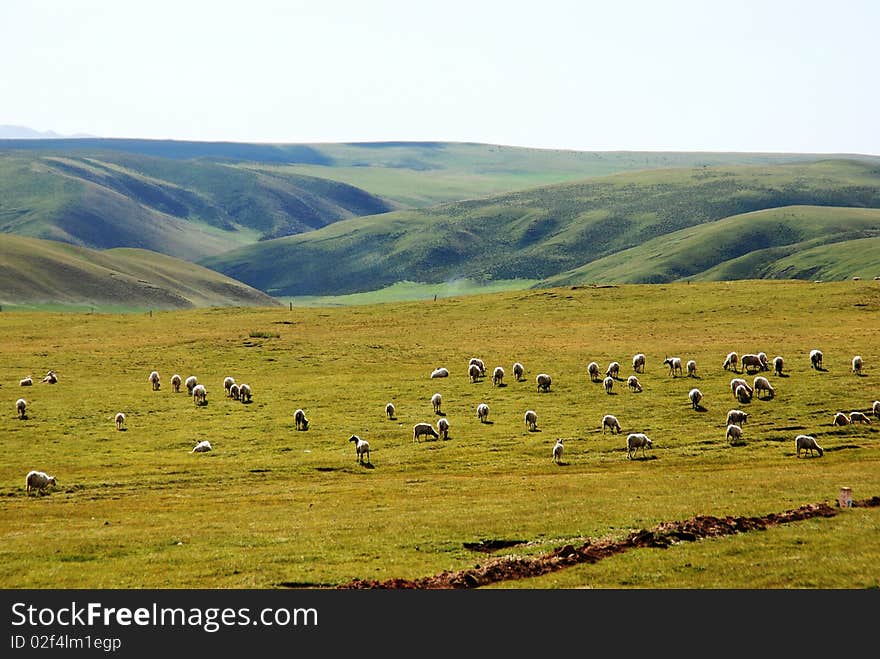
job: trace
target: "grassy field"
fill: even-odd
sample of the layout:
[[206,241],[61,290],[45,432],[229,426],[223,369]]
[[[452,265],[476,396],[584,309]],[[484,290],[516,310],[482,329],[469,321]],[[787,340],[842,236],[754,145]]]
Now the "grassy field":
[[[880,495],[880,423],[832,427],[834,411],[867,410],[880,395],[880,282],[743,281],[739,282],[563,288],[336,308],[212,309],[141,314],[0,312],[0,440],[4,457],[0,466],[0,588],[236,588],[333,587],[357,579],[415,578],[470,567],[487,559],[463,546],[489,538],[524,541],[500,553],[531,556],[589,539],[623,537],[635,530],[698,515],[766,515],[837,498],[841,486],[851,486],[855,501]],[[839,514],[734,536],[632,552],[532,579],[498,583],[493,588],[880,588],[880,508],[855,508]],[[778,391],[774,399],[735,403],[721,362],[730,350],[784,356],[785,376],[767,375]],[[624,380],[635,352],[647,354],[642,393],[631,393],[622,379],[609,394],[585,374],[588,361],[620,361]],[[413,423],[437,420],[428,398],[439,391],[451,426],[448,440],[412,441]],[[170,388],[171,374],[196,375],[210,393],[204,407]],[[466,378],[469,357],[506,368],[505,387]],[[32,468],[56,475],[59,486],[43,496],[25,495],[24,476]],[[741,445],[725,442],[726,412],[735,406],[750,412]],[[627,460],[625,434],[644,430],[655,442],[646,459]],[[224,397],[222,382],[227,374],[253,387],[253,401],[247,405]],[[661,361],[670,354],[698,362],[697,378],[671,377]],[[812,433],[826,450],[824,457],[796,458],[793,437]],[[358,465],[349,437],[354,433],[371,442],[371,464]],[[624,434],[601,433],[600,420],[606,412],[618,415]],[[563,465],[552,464],[549,450],[558,437],[566,439]],[[695,385],[703,391],[705,411],[693,410],[686,393]],[[550,393],[537,393],[534,377],[542,371],[554,377]],[[301,407],[312,423],[307,431],[295,430],[292,412]],[[810,369],[808,351],[823,349],[825,371]],[[538,412],[538,432],[528,432],[522,419],[526,408]],[[518,359],[526,366],[525,381],[513,382],[510,365]],[[13,402],[22,395],[28,400],[27,419],[17,419]],[[490,405],[489,423],[481,424],[474,413],[479,401]],[[865,359],[864,375],[851,374],[850,359],[858,353]],[[146,377],[155,368],[163,378],[160,391],[152,391]],[[112,417],[120,410],[128,416],[125,431],[116,430]],[[189,452],[204,438],[214,445],[210,453]],[[430,371],[442,364],[451,377],[430,380]],[[38,381],[51,368],[60,378],[53,386]],[[383,415],[389,400],[397,406],[396,420]],[[31,373],[37,383],[21,388],[18,380]]]

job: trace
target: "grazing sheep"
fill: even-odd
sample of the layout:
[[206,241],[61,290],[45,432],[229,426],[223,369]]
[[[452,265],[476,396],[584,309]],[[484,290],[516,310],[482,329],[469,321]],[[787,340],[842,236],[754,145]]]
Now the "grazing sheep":
[[553,462],[557,464],[561,463],[562,458],[564,450],[563,438],[558,438],[556,442],[552,449],[552,458]]
[[597,362],[594,361],[589,363],[587,368],[590,379],[594,382],[599,381],[601,377],[600,372],[600,368]]
[[663,364],[669,366],[670,370],[670,373],[674,378],[677,374],[682,375],[682,363],[680,357],[674,357],[670,358],[668,357],[664,359]]
[[742,385],[738,385],[736,389],[735,394],[736,399],[742,404],[749,403],[752,399],[753,394],[751,390],[747,387]]
[[832,421],[832,425],[837,426],[842,426],[850,424],[850,419],[846,414],[841,412],[837,412],[834,416]]
[[357,458],[357,462],[361,464],[370,464],[370,444],[356,435],[352,435],[348,441],[355,443],[355,446]]
[[602,419],[602,433],[605,434],[606,428],[609,428],[612,434],[621,432],[621,427],[619,422],[616,416],[609,414],[605,414]]
[[438,434],[443,440],[448,440],[449,424],[447,417],[442,417],[437,420],[437,428]]
[[801,450],[805,451],[805,457],[808,450],[813,457],[813,450],[817,451],[820,457],[824,456],[824,451],[818,444],[815,438],[809,435],[798,435],[795,440],[797,457],[800,457]]
[[735,352],[730,352],[726,357],[723,363],[723,368],[726,370],[732,370],[737,373],[737,367],[739,360],[738,354]]
[[115,423],[117,430],[123,430],[125,423],[125,414],[122,412],[118,412],[115,416]]
[[174,374],[171,379],[172,392],[179,393],[182,380],[181,376],[178,374]]
[[736,393],[739,386],[741,386],[745,388],[748,394],[750,400],[754,392],[752,388],[745,379],[741,378],[733,378],[730,382],[731,391],[735,397],[739,398]]
[[627,385],[631,391],[636,392],[643,392],[642,386],[638,379],[635,375],[630,375],[627,380]]
[[775,390],[767,378],[762,376],[755,376],[753,383],[753,389],[756,395],[760,398],[760,392],[766,392],[768,398],[772,398],[775,397]]
[[774,367],[774,371],[777,376],[783,376],[784,361],[781,356],[776,356],[772,361]]
[[54,384],[58,382],[57,374],[53,370],[49,370],[46,375],[42,380],[43,383]]
[[192,397],[195,405],[203,405],[207,404],[207,391],[204,385],[198,384],[193,387],[192,393]]
[[31,491],[40,492],[50,486],[56,486],[57,484],[56,478],[41,471],[32,470],[26,474],[26,493],[30,493]]
[[726,434],[726,439],[732,444],[738,442],[742,439],[742,430],[741,426],[734,424],[728,424]]
[[439,440],[439,436],[430,423],[421,422],[414,425],[413,430],[413,441],[417,441],[420,442],[420,437],[423,435],[433,437]]
[[26,419],[26,413],[27,403],[24,398],[20,398],[16,401],[15,406],[17,413],[19,419]]
[[481,376],[485,376],[485,365],[482,359],[476,358],[471,358],[469,361],[469,365],[475,365],[479,368]]
[[478,365],[474,364],[470,364],[468,367],[468,374],[470,379],[472,383],[476,383],[482,375],[481,371]]
[[433,380],[433,378],[438,378],[449,377],[449,370],[443,367],[438,367],[432,371],[430,376]]
[[768,357],[766,353],[762,351],[762,352],[757,353],[758,358],[761,364],[762,370],[767,371],[769,370],[769,364]]
[[611,395],[614,383],[614,378],[611,376],[606,376],[603,381],[603,384],[607,394]]
[[30,375],[20,380],[19,385],[22,386],[32,386],[33,384],[33,379]]
[[431,402],[433,407],[433,411],[438,414],[441,414],[441,410],[442,396],[438,391],[437,393],[433,394],[431,398]]
[[192,395],[193,390],[196,385],[197,387],[198,381],[196,376],[188,376],[185,381],[185,385],[189,395]]
[[850,424],[860,423],[869,424],[871,423],[870,418],[865,414],[860,411],[854,411],[850,413],[849,418]]
[[385,405],[385,414],[389,420],[395,420],[395,411],[396,413],[395,406],[390,402]]
[[504,370],[501,366],[497,366],[493,371],[493,386],[500,386],[503,384]]
[[862,356],[854,356],[852,359],[852,373],[856,375],[861,375],[862,371]]
[[238,384],[233,384],[230,388],[229,394],[232,399],[237,401],[240,400],[240,388]]
[[686,364],[686,372],[689,377],[697,377],[697,365],[695,360],[688,360]]
[[300,409],[296,409],[294,413],[295,428],[300,431],[304,431],[308,430],[309,425],[309,421],[305,415],[304,410]]
[[223,383],[226,398],[227,397],[230,397],[230,390],[232,386],[235,382],[234,378],[230,376],[226,376]]
[[689,391],[688,397],[692,405],[693,409],[700,409],[700,403],[703,397],[702,392],[698,388],[694,388]]
[[632,361],[632,368],[635,373],[644,373],[646,365],[646,355],[642,353],[638,353],[633,356]]
[[812,349],[809,354],[810,359],[812,368],[817,370],[821,370],[823,366],[823,353],[817,349]]
[[250,403],[252,399],[252,391],[250,385],[245,383],[239,384],[239,395],[238,400],[243,403]]
[[607,378],[608,377],[615,378],[615,379],[619,377],[620,364],[616,361],[610,362],[605,374]]
[[742,425],[747,421],[749,414],[741,410],[737,409],[732,409],[728,411],[727,418],[727,425],[733,424]]
[[533,431],[533,432],[537,430],[537,413],[533,410],[527,410],[524,415],[525,423],[529,431]]
[[644,433],[630,433],[627,438],[627,456],[629,459],[633,459],[633,455],[640,447],[643,457],[646,457],[646,448],[653,448],[653,441],[647,437]]
[[873,401],[872,406],[872,411],[876,418],[880,419],[880,401]]
[[549,374],[541,373],[536,376],[537,390],[540,392],[549,392],[550,390],[552,380]]
[[524,371],[524,366],[519,362],[515,362],[512,367],[512,372],[517,383],[523,379]]
[[745,354],[741,356],[740,362],[742,366],[743,372],[752,374],[758,371],[764,370],[764,364],[758,354]]
[[477,407],[477,416],[481,423],[485,423],[487,421],[489,413],[489,409],[488,405],[484,403],[480,403]]
[[152,386],[152,390],[156,391],[160,389],[160,377],[158,372],[154,370],[149,374],[148,379]]
[[204,440],[197,443],[195,447],[192,449],[191,453],[196,453],[207,452],[212,450],[212,446],[208,440]]

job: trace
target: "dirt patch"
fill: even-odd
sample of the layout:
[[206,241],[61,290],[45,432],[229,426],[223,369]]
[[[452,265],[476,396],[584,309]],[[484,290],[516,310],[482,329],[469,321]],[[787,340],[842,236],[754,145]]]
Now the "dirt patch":
[[491,553],[501,549],[507,548],[528,543],[524,540],[489,539],[485,539],[478,542],[467,542],[463,543],[464,548],[474,551],[486,553]]
[[[699,516],[683,521],[662,523],[652,529],[635,531],[622,540],[587,541],[578,547],[568,544],[543,555],[524,557],[499,557],[489,559],[486,564],[459,571],[446,571],[436,575],[411,580],[394,578],[382,581],[357,579],[345,584],[339,585],[336,589],[471,589],[499,582],[538,576],[579,564],[595,562],[631,549],[647,547],[665,548],[677,543],[766,529],[777,525],[819,517],[834,517],[841,508],[824,503],[808,504],[795,509],[759,517],[727,517]],[[853,507],[880,507],[880,497],[851,502]]]

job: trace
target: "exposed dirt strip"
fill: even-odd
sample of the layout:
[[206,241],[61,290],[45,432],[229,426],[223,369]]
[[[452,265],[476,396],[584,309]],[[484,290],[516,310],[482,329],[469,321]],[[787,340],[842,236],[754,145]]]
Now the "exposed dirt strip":
[[[531,557],[517,557],[505,556],[490,559],[484,564],[460,571],[445,571],[437,575],[411,580],[394,578],[383,581],[357,579],[336,587],[340,589],[471,589],[498,582],[538,576],[579,564],[596,562],[604,558],[635,548],[644,547],[665,548],[676,543],[765,529],[778,525],[818,517],[833,517],[844,509],[824,503],[808,504],[796,509],[760,517],[726,517],[698,516],[681,522],[664,522],[649,530],[636,531],[619,541],[587,541],[579,547],[568,544],[543,555]],[[853,507],[880,507],[880,497],[851,502]]]

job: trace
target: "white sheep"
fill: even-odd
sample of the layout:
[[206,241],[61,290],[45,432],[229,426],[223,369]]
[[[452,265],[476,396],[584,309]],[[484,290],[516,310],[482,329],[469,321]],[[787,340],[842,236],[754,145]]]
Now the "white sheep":
[[850,424],[850,419],[846,414],[841,412],[836,412],[832,420],[832,425],[837,426],[842,426]]
[[26,417],[27,401],[23,398],[19,398],[15,404],[15,408],[19,419],[25,419]]
[[589,363],[587,368],[590,379],[594,382],[598,381],[601,377],[600,372],[600,368],[598,363],[594,361]]
[[737,393],[737,389],[741,386],[745,389],[750,400],[753,394],[753,389],[745,379],[741,378],[733,378],[730,382],[731,391],[734,396],[738,398]]
[[305,415],[304,410],[300,408],[295,410],[294,415],[295,426],[296,430],[303,431],[308,430],[309,425],[309,421]]
[[852,359],[852,373],[858,375],[862,374],[862,356],[854,356]]
[[160,389],[160,377],[158,372],[154,370],[149,374],[148,379],[152,386],[152,390],[156,391]]
[[823,354],[820,350],[816,349],[812,349],[809,354],[810,359],[812,368],[817,370],[821,370],[823,366]]
[[619,377],[620,364],[616,361],[611,361],[608,366],[605,373],[606,377],[617,378]]
[[607,427],[612,434],[621,432],[621,426],[616,416],[609,414],[605,414],[602,419],[602,432],[604,435]]
[[241,383],[239,386],[239,391],[238,400],[243,403],[250,403],[252,399],[252,390],[249,384],[245,383]]
[[57,486],[57,482],[55,477],[49,475],[42,471],[32,470],[27,473],[26,478],[26,493],[30,493],[31,491],[40,492],[50,486]]
[[759,356],[758,354],[745,354],[740,357],[740,362],[744,373],[753,373],[764,369],[765,364]]
[[118,412],[115,416],[115,423],[117,430],[123,430],[125,423],[126,418],[124,412]]
[[643,390],[642,386],[638,379],[636,375],[630,375],[627,379],[627,385],[631,391],[636,392],[642,392]]
[[870,419],[867,415],[860,411],[854,411],[850,413],[849,418],[850,424],[860,423],[869,424],[871,423]]
[[442,417],[437,420],[437,430],[439,437],[445,440],[448,440],[449,424],[447,417]]
[[747,421],[749,414],[741,410],[737,409],[732,409],[728,411],[727,418],[727,425],[733,424],[742,425]]
[[192,396],[194,404],[199,405],[203,405],[207,403],[207,391],[205,386],[201,384],[198,384],[193,387]]
[[421,422],[415,424],[413,428],[413,441],[421,442],[420,436],[433,437],[439,440],[439,436],[430,423]]
[[186,378],[184,383],[189,395],[192,395],[193,389],[198,383],[196,376],[190,376]]
[[772,398],[775,397],[775,390],[767,378],[762,376],[755,376],[753,383],[753,389],[755,394],[760,398],[760,392],[766,392],[768,398]]
[[514,377],[517,382],[522,381],[524,373],[524,368],[523,364],[519,362],[515,362],[512,367],[512,372]]
[[784,359],[780,356],[776,356],[772,361],[774,367],[774,371],[777,376],[782,376],[784,367]]
[[614,385],[614,378],[611,376],[606,376],[603,381],[604,388],[607,394],[612,394],[612,390]]
[[549,392],[552,383],[551,376],[545,373],[541,373],[536,376],[537,390],[540,392]]
[[172,392],[179,393],[182,380],[181,376],[178,374],[174,374],[171,379]]
[[723,363],[724,370],[732,370],[737,373],[737,367],[739,360],[738,354],[735,352],[730,352],[726,357]]
[[211,443],[207,440],[199,441],[191,451],[191,453],[198,453],[211,451],[212,449]]
[[674,377],[678,374],[682,374],[682,360],[678,357],[671,357],[673,358],[666,357],[663,362],[663,364],[669,366],[670,370],[670,374]]
[[483,423],[487,422],[488,417],[489,413],[489,406],[485,403],[481,403],[477,406],[476,413],[477,411],[477,416],[480,422]]
[[686,372],[689,377],[697,377],[697,365],[695,360],[688,360],[686,364]]
[[504,374],[504,369],[500,366],[496,366],[493,371],[493,386],[502,386],[503,382]]
[[797,457],[799,457],[802,450],[804,451],[806,457],[806,451],[809,451],[811,456],[813,455],[813,450],[817,451],[820,457],[824,456],[824,451],[818,444],[815,438],[809,435],[798,435],[795,440]]
[[439,392],[432,394],[431,399],[430,399],[433,407],[433,411],[438,414],[441,414],[442,397]]
[[356,443],[355,444],[357,458],[357,462],[361,464],[370,464],[370,444],[356,435],[352,435],[348,441]]
[[732,444],[738,442],[742,439],[742,434],[743,432],[741,426],[734,424],[728,424],[726,432],[726,439]]
[[481,370],[477,364],[470,364],[468,367],[468,375],[472,383],[477,383],[482,374]]
[[223,384],[226,397],[230,397],[230,390],[233,384],[235,384],[235,380],[232,376],[228,376],[224,378]]
[[753,394],[748,387],[742,385],[738,385],[736,389],[735,394],[735,398],[741,403],[747,403],[751,401]]
[[762,370],[767,371],[769,370],[769,363],[767,354],[762,351],[757,353],[758,358],[761,364]]
[[53,370],[49,370],[42,380],[43,383],[55,384],[59,381],[57,375]]
[[528,430],[533,432],[537,430],[537,414],[535,411],[530,409],[525,412],[524,416],[524,420]]
[[33,384],[33,380],[32,376],[28,376],[20,380],[19,385],[22,386],[32,386]]
[[385,405],[385,414],[389,420],[394,420],[396,411],[393,403],[390,402]]
[[430,376],[433,380],[433,378],[443,378],[449,376],[449,371],[444,367],[438,367],[432,371]]
[[643,433],[630,433],[627,438],[627,456],[629,459],[633,459],[633,454],[639,449],[641,449],[643,457],[647,457],[645,452],[647,448],[653,448],[653,441]]
[[564,450],[563,438],[558,438],[552,449],[552,459],[554,463],[559,464],[561,463],[562,458]]
[[240,388],[238,384],[233,384],[230,388],[229,394],[232,399],[237,401],[240,400]]
[[638,353],[633,356],[632,361],[632,368],[635,373],[644,373],[646,365],[646,355],[642,353]]
[[880,419],[880,400],[875,400],[872,404],[872,411],[876,418]]
[[485,365],[483,360],[478,358],[471,358],[469,361],[469,365],[475,365],[479,368],[481,376],[485,376]]
[[688,392],[688,397],[692,405],[693,409],[700,409],[700,405],[703,395],[701,391],[697,388],[693,388]]

